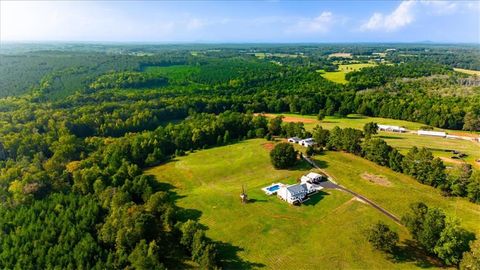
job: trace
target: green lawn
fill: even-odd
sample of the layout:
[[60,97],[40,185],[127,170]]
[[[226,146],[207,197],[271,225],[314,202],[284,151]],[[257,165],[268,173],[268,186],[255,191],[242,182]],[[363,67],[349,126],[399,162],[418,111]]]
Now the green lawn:
[[[207,235],[213,239],[222,243],[221,252],[225,269],[239,268],[298,269],[316,269],[320,267],[326,269],[351,268],[362,269],[395,269],[416,268],[429,262],[415,263],[407,251],[399,260],[388,259],[381,253],[373,250],[364,238],[364,230],[378,220],[382,220],[399,232],[402,239],[409,238],[406,230],[388,219],[376,210],[362,203],[352,199],[350,195],[339,191],[331,190],[314,196],[306,204],[299,207],[291,206],[273,196],[268,197],[260,189],[274,182],[292,183],[311,168],[302,163],[293,170],[276,170],[270,165],[269,154],[270,143],[262,139],[254,139],[227,146],[199,151],[166,164],[149,169],[145,173],[155,175],[158,181],[170,183],[178,194],[177,206],[193,210],[187,212],[198,211],[200,223],[208,228]],[[398,215],[403,213],[410,202],[421,200],[425,197],[427,202],[437,203],[451,211],[453,200],[444,199],[434,190],[429,187],[421,185],[406,176],[399,175],[357,157],[339,153],[329,153],[319,159],[329,161],[321,163],[346,186],[370,196]],[[356,171],[371,171],[384,174],[394,183],[393,187],[382,190],[367,183],[358,182]],[[463,201],[456,203],[459,216],[467,221],[463,222],[470,228],[475,227],[475,210],[479,215],[478,206]],[[242,206],[239,197],[242,185],[246,186],[251,203]],[[397,200],[388,200],[389,195]]]
[[[438,189],[421,184],[412,178],[375,164],[365,159],[347,153],[326,151],[326,154],[315,157],[318,163],[324,167],[328,173],[338,180],[339,184],[343,185],[371,199],[396,215],[401,216],[408,211],[408,207],[411,202],[421,201],[428,205],[442,208],[451,216],[459,217],[463,226],[480,236],[480,205],[471,203],[466,199],[454,197],[443,197]],[[385,186],[370,182],[362,178],[361,175],[366,172],[372,174],[384,176],[392,185]]]
[[[406,153],[413,146],[430,148],[435,156],[442,157],[446,163],[454,164],[453,162],[457,163],[460,161],[450,159],[452,154],[444,150],[456,150],[467,154],[465,161],[473,165],[475,168],[480,169],[480,164],[474,161],[480,158],[480,144],[471,141],[454,139],[449,139],[425,136],[420,136],[416,134],[404,133],[381,132],[376,136],[379,136],[392,146],[398,148],[402,153]],[[416,131],[425,125],[420,123],[384,118],[362,116],[353,114],[346,117],[337,117],[327,116],[323,121],[318,121],[316,116],[292,114],[281,114],[286,117],[285,119],[289,121],[303,121],[307,130],[312,130],[316,125],[320,125],[324,128],[331,129],[337,126],[344,128],[349,127],[362,130],[365,123],[372,122],[379,124],[393,125],[402,126],[410,130]],[[480,137],[480,133],[467,132],[463,131],[447,130],[435,128],[434,130],[441,130],[445,131],[449,134],[455,135],[474,135]]]
[[345,75],[349,72],[360,70],[361,68],[374,66],[377,64],[369,63],[356,63],[354,64],[345,64],[339,65],[339,71],[330,72],[326,72],[323,70],[318,70],[322,77],[331,81],[338,83],[345,84],[349,82],[345,79]]

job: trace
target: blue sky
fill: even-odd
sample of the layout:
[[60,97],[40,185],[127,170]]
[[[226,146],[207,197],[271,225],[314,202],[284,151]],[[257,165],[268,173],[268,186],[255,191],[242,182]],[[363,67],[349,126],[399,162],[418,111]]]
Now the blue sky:
[[415,42],[419,41],[480,43],[480,1],[435,1],[423,0],[401,1],[230,1],[47,1],[7,1],[1,0],[0,5],[1,18],[0,31],[1,41],[75,41],[126,42]]

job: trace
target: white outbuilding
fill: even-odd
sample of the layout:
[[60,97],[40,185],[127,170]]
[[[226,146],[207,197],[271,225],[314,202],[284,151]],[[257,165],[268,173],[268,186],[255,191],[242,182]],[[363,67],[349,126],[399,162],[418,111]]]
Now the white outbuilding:
[[307,138],[302,140],[298,143],[301,145],[305,147],[307,147],[315,145],[315,142],[313,138]]
[[447,136],[446,132],[436,131],[422,130],[418,130],[417,133],[418,135],[427,136],[446,137]]
[[381,131],[397,132],[402,133],[406,132],[406,129],[402,127],[389,125],[378,125],[378,130]]
[[308,183],[306,182],[314,183],[318,183],[322,181],[324,177],[323,175],[313,172],[311,172],[306,175],[302,176],[300,180],[301,180],[302,183]]
[[292,137],[288,139],[288,142],[293,143],[298,143],[302,140],[300,138],[296,137]]

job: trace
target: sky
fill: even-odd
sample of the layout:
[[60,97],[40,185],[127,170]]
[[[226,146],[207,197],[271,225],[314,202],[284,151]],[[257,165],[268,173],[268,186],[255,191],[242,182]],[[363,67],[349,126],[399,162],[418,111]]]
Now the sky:
[[260,1],[33,1],[12,1],[0,0],[0,41],[73,41],[96,42],[192,43],[213,42],[238,43],[248,42],[283,43],[319,42],[419,42],[480,43],[480,1],[438,1],[422,0],[400,1],[350,1],[346,0],[328,1],[284,1],[280,0]]

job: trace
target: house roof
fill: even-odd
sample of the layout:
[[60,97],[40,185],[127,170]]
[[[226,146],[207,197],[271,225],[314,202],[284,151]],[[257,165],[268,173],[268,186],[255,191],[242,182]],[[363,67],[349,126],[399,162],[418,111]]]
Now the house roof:
[[287,187],[286,186],[287,191],[294,195],[300,193],[305,193],[307,192],[307,188],[306,184],[293,184],[295,185],[291,185]]

